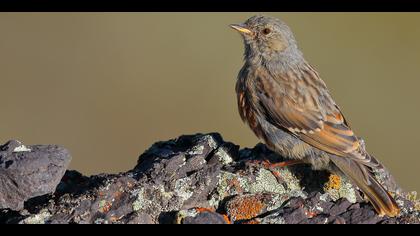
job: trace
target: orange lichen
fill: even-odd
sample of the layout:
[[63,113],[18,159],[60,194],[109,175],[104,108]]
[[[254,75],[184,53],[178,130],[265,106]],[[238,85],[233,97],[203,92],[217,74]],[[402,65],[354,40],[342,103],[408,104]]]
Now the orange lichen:
[[122,198],[123,192],[119,191],[118,191],[114,193],[114,199],[118,201],[119,199],[120,201],[121,196]]
[[312,211],[305,211],[305,215],[309,218],[313,218],[313,217],[317,216],[317,213]]
[[223,213],[223,217],[227,224],[232,224],[232,223],[229,218],[228,215],[224,214]]
[[206,208],[198,207],[199,208],[195,208],[195,209],[198,213],[209,212],[214,212],[215,210],[210,208]]
[[341,177],[337,175],[331,174],[329,178],[329,180],[326,184],[325,189],[327,190],[331,190],[335,189],[336,190],[340,189],[342,184],[341,181]]
[[250,196],[246,197],[242,197],[239,201],[232,202],[229,208],[230,208],[229,212],[231,216],[231,218],[237,220],[235,221],[242,220],[248,220],[260,215],[265,207],[265,206],[264,202],[263,204],[260,199],[254,196]]
[[101,212],[106,213],[108,213],[110,210],[112,206],[112,204],[108,202],[107,201],[101,209]]
[[243,190],[240,183],[237,178],[234,178],[228,181],[228,186],[229,188],[233,188],[237,193],[242,193],[243,191]]
[[254,219],[252,220],[250,220],[243,223],[244,224],[260,224],[260,222],[258,220]]
[[111,222],[115,222],[119,220],[119,217],[115,216],[111,216],[110,219]]

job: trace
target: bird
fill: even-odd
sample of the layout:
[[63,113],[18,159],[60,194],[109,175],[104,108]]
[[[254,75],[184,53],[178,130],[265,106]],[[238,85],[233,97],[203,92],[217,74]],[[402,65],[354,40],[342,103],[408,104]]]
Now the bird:
[[375,176],[374,171],[385,167],[375,157],[366,151],[364,140],[354,133],[340,108],[333,99],[326,85],[315,68],[305,59],[289,26],[281,20],[270,16],[256,15],[240,24],[233,24],[229,26],[239,32],[243,39],[244,45],[244,64],[238,75],[235,88],[237,97],[237,103],[240,116],[248,125],[257,137],[265,143],[268,148],[280,155],[292,161],[300,161],[311,165],[314,170],[328,170],[341,176],[345,176],[363,192],[367,199],[373,206],[379,216],[397,217],[401,211],[395,200]]

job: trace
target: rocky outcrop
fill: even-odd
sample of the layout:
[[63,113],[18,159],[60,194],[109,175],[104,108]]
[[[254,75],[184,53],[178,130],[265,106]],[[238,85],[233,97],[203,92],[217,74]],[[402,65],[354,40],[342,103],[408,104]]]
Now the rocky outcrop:
[[69,152],[65,149],[61,147],[52,145],[47,145],[25,146],[21,142],[13,140],[8,142],[0,147],[0,209],[7,208],[14,210],[23,210],[24,202],[32,198],[54,192],[56,188],[66,171],[71,159]]
[[[162,223],[202,224],[206,223],[223,224],[231,223],[242,224],[314,223],[321,224],[378,223],[419,223],[420,204],[415,198],[415,193],[404,193],[398,189],[388,173],[377,173],[380,178],[395,192],[395,196],[402,209],[401,215],[396,218],[380,217],[376,215],[370,204],[364,201],[359,191],[346,180],[324,171],[314,171],[309,166],[301,164],[272,170],[266,169],[258,160],[266,159],[276,163],[284,159],[268,150],[264,145],[260,144],[251,149],[241,149],[233,143],[225,142],[218,133],[181,136],[177,139],[156,143],[140,156],[137,166],[126,173],[114,174],[105,174],[87,177],[75,171],[67,171],[54,192],[46,191],[44,195],[27,200],[23,209],[17,207],[0,210],[0,223],[82,223],[149,224]],[[30,153],[22,151],[22,155]],[[53,186],[53,178],[49,177]]]

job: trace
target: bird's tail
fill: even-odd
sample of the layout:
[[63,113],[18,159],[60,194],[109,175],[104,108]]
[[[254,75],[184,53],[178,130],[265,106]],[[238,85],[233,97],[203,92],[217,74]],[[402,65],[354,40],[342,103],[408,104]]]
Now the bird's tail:
[[331,156],[331,161],[348,177],[358,186],[367,197],[379,215],[382,216],[386,215],[390,217],[396,217],[400,212],[399,206],[394,199],[388,192],[377,180],[374,175],[368,167],[354,160],[337,156]]

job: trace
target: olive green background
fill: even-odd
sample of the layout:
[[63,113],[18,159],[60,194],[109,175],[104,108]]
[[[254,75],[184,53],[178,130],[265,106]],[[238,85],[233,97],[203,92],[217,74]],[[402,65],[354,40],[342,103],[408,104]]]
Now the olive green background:
[[[241,121],[237,112],[234,86],[238,70],[242,65],[243,45],[239,34],[229,28],[228,24],[242,22],[255,13],[0,13],[0,143],[17,138],[27,144],[59,144],[68,148],[73,156],[71,167],[86,174],[126,171],[134,166],[138,156],[155,141],[173,138],[183,134],[218,131],[227,139],[243,146],[254,146],[258,141],[247,127]],[[283,19],[290,25],[307,59],[317,68],[357,134],[365,138],[369,151],[381,160],[394,174],[403,187],[408,190],[420,190],[420,177],[418,152],[420,107],[420,70],[420,13],[266,13]]]

